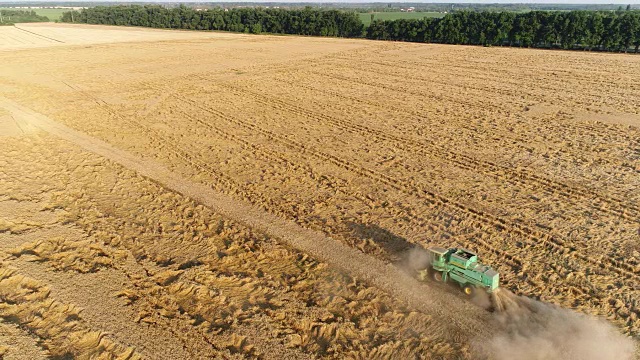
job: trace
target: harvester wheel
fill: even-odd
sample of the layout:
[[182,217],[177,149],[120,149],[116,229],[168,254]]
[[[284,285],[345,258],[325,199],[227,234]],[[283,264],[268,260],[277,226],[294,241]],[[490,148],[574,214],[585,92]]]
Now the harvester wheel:
[[442,282],[443,280],[443,273],[439,271],[434,271],[433,274],[433,279],[437,282]]
[[467,284],[463,287],[463,292],[468,296],[472,296],[476,290],[474,286]]

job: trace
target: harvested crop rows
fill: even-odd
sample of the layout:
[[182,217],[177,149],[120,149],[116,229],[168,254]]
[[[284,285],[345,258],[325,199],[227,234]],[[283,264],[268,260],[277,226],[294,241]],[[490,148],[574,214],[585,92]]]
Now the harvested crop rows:
[[[105,358],[170,358],[263,356],[282,358],[307,358],[310,354],[347,355],[358,358],[384,358],[392,354],[430,352],[436,357],[466,353],[468,346],[452,341],[450,336],[437,331],[429,315],[403,309],[381,291],[334,271],[306,255],[286,248],[275,241],[212,213],[208,209],[100,158],[42,134],[7,139],[3,149],[8,154],[2,167],[8,172],[3,179],[3,206],[11,205],[18,210],[3,220],[3,256],[7,262],[0,282],[1,296],[12,304],[40,307],[40,299],[55,306],[56,314],[32,314],[21,308],[2,307],[0,317],[18,324],[41,339],[44,352],[49,355],[101,356]],[[8,358],[36,349],[8,348]],[[26,166],[30,167],[31,175],[26,178],[14,175]],[[35,281],[35,277],[49,281],[52,291]],[[114,345],[120,342],[134,346],[126,350]],[[91,293],[103,294],[111,300],[86,295]],[[23,144],[22,152],[10,151],[19,143]],[[86,335],[77,331],[85,328],[94,329]],[[55,174],[47,179],[41,174]],[[70,183],[71,178],[84,181]],[[92,195],[78,198],[79,193]]]
[[[3,97],[135,155],[161,164],[177,174],[311,230],[317,231],[372,257],[405,268],[407,254],[414,246],[461,246],[477,250],[483,260],[498,267],[503,286],[512,292],[608,319],[626,335],[640,335],[640,91],[640,57],[629,55],[388,43],[367,41],[181,32],[103,29],[99,27],[38,25],[33,30],[62,41],[105,32],[104,39],[89,47],[55,46],[0,53],[0,87]],[[3,214],[13,246],[2,245],[7,292],[24,299],[20,283],[25,281],[38,300],[69,305],[77,325],[56,324],[78,342],[64,343],[53,332],[27,326],[9,310],[0,309],[1,318],[15,318],[25,335],[44,339],[34,352],[104,352],[105,359],[123,354],[154,358],[163,352],[128,335],[140,327],[175,340],[165,343],[165,356],[248,356],[303,358],[319,354],[332,357],[381,358],[391,354],[473,357],[473,333],[440,330],[441,314],[430,314],[394,300],[395,295],[336,271],[324,263],[119,166],[32,129],[4,144],[2,181],[26,198],[3,193],[2,201],[27,202],[49,213],[51,226],[77,234],[73,238],[32,235],[45,230],[30,219],[31,213]],[[99,310],[74,311],[78,297],[55,287],[88,276],[125,278],[112,296],[126,314],[106,329],[100,321],[101,304],[87,300],[81,306]],[[24,184],[6,174],[23,172],[33,162],[35,174],[59,174],[49,179],[37,176]],[[5,109],[0,118],[2,126],[25,120]],[[458,298],[454,290],[424,288]],[[48,294],[33,282],[53,287]],[[105,342],[102,346],[88,346],[82,341]],[[128,41],[125,31],[137,32]],[[181,345],[194,350],[184,355]],[[29,189],[39,189],[32,199]]]

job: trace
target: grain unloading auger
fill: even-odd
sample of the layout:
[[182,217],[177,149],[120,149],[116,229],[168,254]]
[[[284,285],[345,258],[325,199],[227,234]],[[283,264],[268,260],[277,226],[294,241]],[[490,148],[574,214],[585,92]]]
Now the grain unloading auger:
[[466,295],[472,296],[476,290],[482,289],[490,294],[494,293],[499,287],[499,273],[489,266],[479,263],[477,254],[469,250],[458,248],[445,249],[440,247],[428,248],[430,261],[426,268],[418,271],[418,276],[420,280],[425,280],[431,278],[439,282],[447,282],[452,281],[460,285]]

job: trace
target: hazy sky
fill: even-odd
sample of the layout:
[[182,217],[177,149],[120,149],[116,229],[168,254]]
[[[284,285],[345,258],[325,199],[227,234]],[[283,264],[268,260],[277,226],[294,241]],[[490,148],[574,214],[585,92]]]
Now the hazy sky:
[[[476,0],[436,0],[432,1],[400,0],[390,0],[386,1],[374,0],[327,0],[323,1],[313,0],[293,0],[289,1],[275,0],[230,0],[227,2],[285,2],[330,3],[368,3],[372,2],[387,3],[443,3],[449,3],[453,2],[458,3],[519,3],[558,4],[640,4],[640,0],[549,0],[522,0],[518,1],[508,0],[492,0],[488,1]],[[170,2],[174,3],[183,2],[206,2],[210,0],[128,0],[124,1],[112,0],[93,0],[95,1],[130,2],[144,2],[155,3]],[[10,2],[14,3],[19,2],[63,2],[68,1],[91,2],[92,0],[0,0],[0,2]],[[226,2],[223,0],[211,0],[213,2]]]

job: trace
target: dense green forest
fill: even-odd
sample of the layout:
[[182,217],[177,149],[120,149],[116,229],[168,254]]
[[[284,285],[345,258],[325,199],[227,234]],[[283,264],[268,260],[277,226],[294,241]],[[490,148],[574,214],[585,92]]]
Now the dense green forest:
[[183,6],[168,8],[155,5],[141,6],[124,6],[96,7],[64,13],[61,21],[95,24],[124,25],[163,28],[205,30],[220,30],[256,33],[266,32],[270,33],[348,37],[364,37],[371,39],[435,43],[577,49],[612,51],[638,50],[640,46],[640,11],[631,10],[613,11],[534,11],[522,13],[481,11],[456,11],[441,18],[405,19],[385,21],[375,20],[366,29],[356,13],[336,10],[324,10],[316,8],[291,9],[246,8],[197,10]]
[[[448,12],[460,10],[483,11],[508,11],[512,12],[594,10],[600,11],[619,10],[625,9],[626,5],[608,3],[593,4],[547,3],[490,3],[466,2],[460,3],[450,2],[446,3],[440,2],[386,2],[314,2],[240,1],[198,1],[188,3],[190,7],[207,8],[220,8],[257,7],[291,9],[301,9],[309,6],[315,8],[352,11],[359,12],[381,12],[385,11],[396,12],[403,8],[414,7],[416,12]],[[149,1],[139,0],[115,1],[117,0],[64,1],[56,0],[54,5],[64,7],[86,7],[122,5],[124,2],[128,5],[149,5]],[[45,1],[17,0],[13,1],[1,0],[3,7],[48,7],[52,6],[52,1]],[[185,1],[173,0],[162,1],[162,6],[170,8],[177,7]],[[630,4],[631,9],[640,9],[640,4]]]
[[603,12],[593,11],[552,12],[538,11],[524,13],[502,12],[477,12],[461,11],[452,13],[440,19],[427,18],[418,20],[403,19],[392,21],[373,21],[366,31],[366,38],[374,39],[455,44],[490,45],[502,45],[528,47],[623,51],[633,48],[637,52],[640,45],[640,11]]
[[356,13],[336,10],[322,10],[307,8],[295,10],[256,8],[240,8],[227,10],[221,9],[213,9],[205,11],[199,11],[183,6],[170,9],[155,5],[146,6],[124,6],[96,7],[84,9],[80,12],[68,12],[62,15],[62,21],[95,24],[124,25],[179,29],[206,30],[223,30],[237,32],[287,34],[346,37],[361,37],[365,28]]
[[10,25],[15,23],[28,22],[46,22],[50,20],[45,16],[41,16],[37,15],[35,11],[17,10],[2,9],[0,12],[0,25]]

